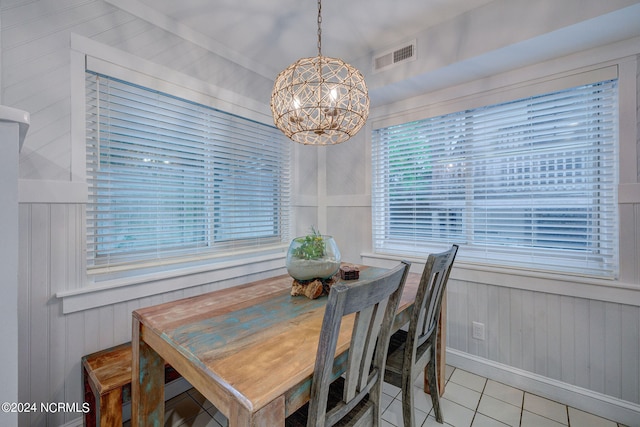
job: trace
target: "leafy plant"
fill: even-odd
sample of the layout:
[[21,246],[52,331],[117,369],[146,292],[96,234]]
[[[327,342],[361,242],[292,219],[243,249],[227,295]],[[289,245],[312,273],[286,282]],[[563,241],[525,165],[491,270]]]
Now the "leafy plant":
[[325,243],[321,234],[313,227],[311,229],[311,233],[304,237],[296,238],[295,241],[302,244],[293,250],[293,256],[300,259],[311,260],[322,258],[325,254]]

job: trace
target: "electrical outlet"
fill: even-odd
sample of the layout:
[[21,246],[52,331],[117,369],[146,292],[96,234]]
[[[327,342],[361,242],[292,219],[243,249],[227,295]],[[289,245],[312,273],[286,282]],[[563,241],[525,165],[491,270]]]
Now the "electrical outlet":
[[475,322],[476,321],[472,322],[472,337],[479,340],[485,340],[485,326],[483,323]]

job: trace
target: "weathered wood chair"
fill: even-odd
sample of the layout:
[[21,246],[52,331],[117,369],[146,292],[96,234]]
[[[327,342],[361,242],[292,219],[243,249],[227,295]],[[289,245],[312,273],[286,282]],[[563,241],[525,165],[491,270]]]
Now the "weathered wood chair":
[[437,334],[442,300],[453,263],[458,249],[458,245],[453,245],[449,250],[438,254],[429,255],[422,275],[416,296],[415,304],[410,319],[408,331],[400,330],[392,335],[389,346],[384,381],[402,388],[403,418],[405,427],[415,427],[415,420],[413,412],[414,404],[413,384],[426,367],[428,384],[436,419],[439,423],[443,423],[443,416],[439,402],[437,366]]
[[[321,331],[311,388],[310,402],[286,419],[286,426],[379,426],[381,411],[381,392],[388,341],[391,333],[391,328],[409,268],[409,263],[403,262],[399,265],[375,280],[350,284],[339,283],[331,288],[328,298]],[[337,379],[333,372],[335,353],[343,317],[355,312],[355,316],[345,374]]]

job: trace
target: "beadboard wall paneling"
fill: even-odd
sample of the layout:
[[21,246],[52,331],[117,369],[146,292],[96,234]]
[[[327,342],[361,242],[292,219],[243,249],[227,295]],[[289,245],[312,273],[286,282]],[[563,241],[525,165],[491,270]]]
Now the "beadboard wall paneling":
[[[447,321],[447,344],[450,348],[477,356],[626,401],[640,405],[640,307],[600,301],[542,293],[455,280],[450,280],[448,288]],[[472,339],[472,325],[474,321],[485,324],[486,340]]]
[[[640,255],[640,232],[637,230],[640,230],[640,204],[634,205],[635,230],[635,253]],[[634,283],[640,283],[640,260],[636,260],[635,265],[635,275],[634,279],[635,279]],[[639,137],[640,142],[640,130],[638,133]],[[640,101],[640,93],[638,98]],[[638,151],[640,154],[640,147]],[[640,118],[639,121],[640,124]]]

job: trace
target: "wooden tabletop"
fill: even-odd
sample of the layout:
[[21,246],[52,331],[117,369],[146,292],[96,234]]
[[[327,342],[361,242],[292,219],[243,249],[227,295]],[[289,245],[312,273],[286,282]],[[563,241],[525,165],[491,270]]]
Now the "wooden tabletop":
[[[163,416],[163,381],[160,377],[165,361],[169,363],[222,412],[228,417],[230,427],[252,425],[284,426],[284,418],[307,401],[326,300],[325,296],[313,301],[303,296],[290,297],[292,279],[288,274],[239,286],[138,310],[133,313],[133,349],[132,422],[134,426],[152,425]],[[409,274],[395,323],[396,329],[407,322],[420,278],[418,274]],[[343,324],[336,353],[345,355],[348,348],[353,318],[347,318]],[[370,280],[387,270],[381,268],[360,266],[360,280]]]

